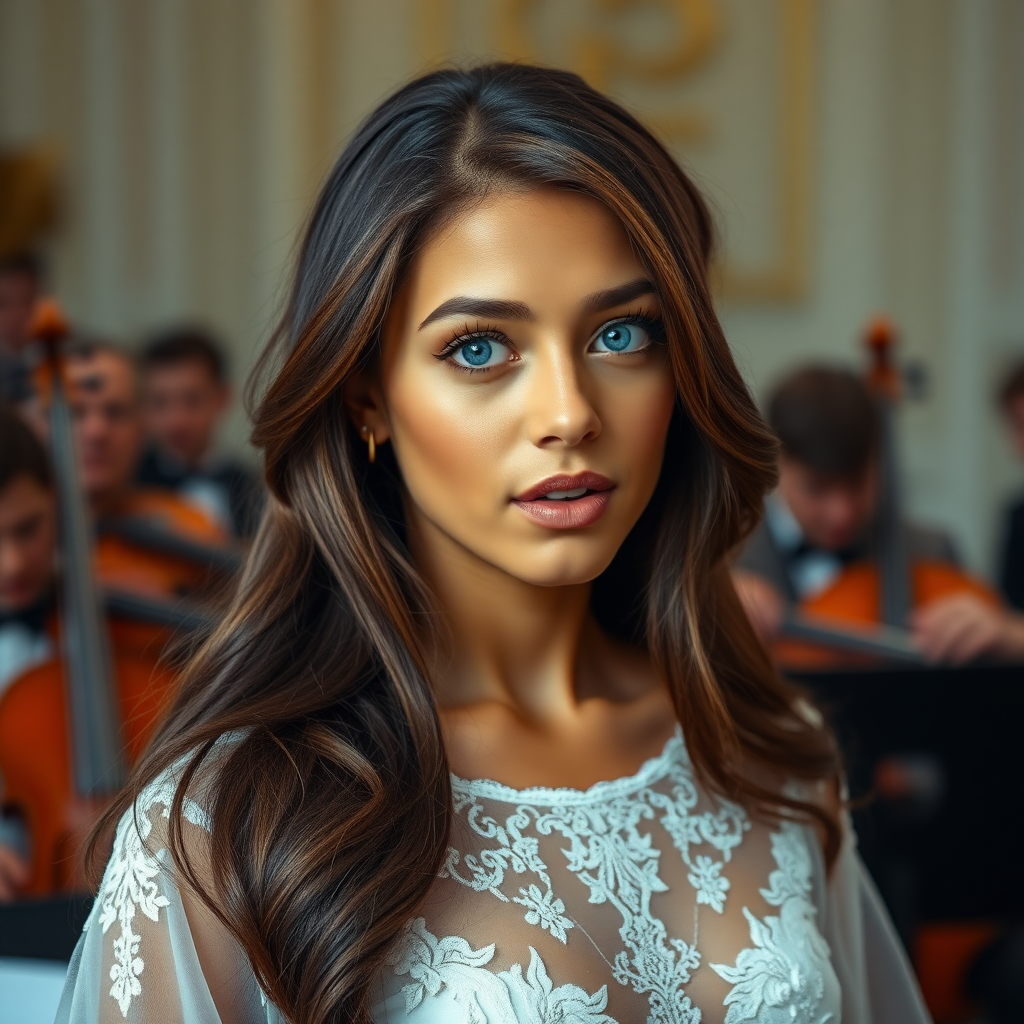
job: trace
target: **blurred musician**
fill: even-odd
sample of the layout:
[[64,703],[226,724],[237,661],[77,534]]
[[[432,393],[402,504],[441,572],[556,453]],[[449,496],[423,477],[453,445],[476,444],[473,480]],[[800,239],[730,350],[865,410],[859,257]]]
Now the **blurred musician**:
[[[53,609],[54,561],[56,546],[56,509],[51,471],[44,448],[30,429],[13,412],[0,408],[0,549],[0,696],[12,681],[29,668],[52,657],[55,649],[46,627]],[[20,819],[0,813],[0,903],[11,899],[27,878],[24,829]]]
[[[95,811],[90,790],[80,790],[77,775],[65,778],[59,766],[69,762],[68,732],[78,741],[68,670],[55,637],[75,630],[55,569],[57,497],[70,494],[74,481],[55,482],[47,455],[34,433],[13,412],[0,415],[0,683],[1,764],[0,793],[8,814],[0,816],[0,903],[16,897],[20,890],[38,894],[78,884],[64,847],[82,819]],[[169,532],[209,544],[223,540],[222,532],[197,510],[164,493],[153,495],[134,486],[133,477],[142,442],[141,410],[133,364],[127,356],[106,345],[77,345],[66,350],[63,370],[80,485],[97,530],[94,550],[83,549],[87,565],[91,553],[100,609],[100,627],[109,645],[109,676],[102,677],[113,687],[117,730],[128,759],[137,755],[158,718],[162,694],[173,681],[173,668],[158,661],[166,643],[178,629],[190,628],[189,614],[198,615],[197,607],[177,598],[189,588],[177,584],[206,570],[178,567],[177,560],[117,532],[124,521],[148,521]],[[75,561],[64,547],[59,561],[66,575]],[[32,735],[33,741],[18,748],[18,737]]]
[[[144,441],[143,418],[136,369],[130,356],[105,343],[78,343],[67,350],[66,371],[81,483],[101,537],[115,535],[125,522],[142,522],[170,534],[213,547],[223,544],[226,534],[209,516],[168,492],[138,487],[134,480]],[[178,588],[176,574],[166,574],[163,557],[148,560],[145,550],[133,550],[128,559],[122,558],[126,551],[112,542],[97,548],[97,573],[102,580],[154,595],[164,595]],[[111,565],[115,555],[120,564],[115,568]]]
[[[779,385],[769,401],[767,417],[781,444],[778,490],[767,501],[765,519],[748,541],[734,564],[733,577],[740,599],[759,634],[768,643],[778,635],[787,608],[828,589],[849,563],[876,558],[878,545],[876,525],[880,499],[879,445],[881,433],[877,405],[863,380],[850,372],[812,365],[794,373]],[[961,664],[983,656],[1006,660],[1024,660],[1024,617],[986,603],[970,592],[942,597],[912,611],[908,625],[918,648],[929,661]],[[957,565],[953,544],[945,533],[907,522],[903,527],[910,559]]]
[[0,404],[22,404],[32,397],[28,351],[32,343],[29,327],[35,305],[40,293],[42,273],[40,262],[31,254],[17,254],[0,259]]
[[[873,532],[880,498],[879,448],[880,426],[876,403],[864,381],[849,371],[810,365],[783,380],[770,398],[766,415],[781,444],[778,490],[768,499],[765,518],[737,558],[733,574],[738,594],[758,633],[767,641],[777,636],[787,607],[824,590],[835,581],[848,563],[874,557],[877,540]],[[956,564],[954,547],[946,534],[909,523],[905,528],[910,557]]]
[[186,327],[169,331],[157,337],[143,351],[141,360],[145,418],[151,446],[144,456],[136,478],[141,485],[173,489],[183,500],[200,508],[234,536],[251,537],[259,509],[258,492],[254,478],[242,464],[218,456],[214,450],[216,429],[228,406],[230,397],[222,351],[212,337],[202,329]]

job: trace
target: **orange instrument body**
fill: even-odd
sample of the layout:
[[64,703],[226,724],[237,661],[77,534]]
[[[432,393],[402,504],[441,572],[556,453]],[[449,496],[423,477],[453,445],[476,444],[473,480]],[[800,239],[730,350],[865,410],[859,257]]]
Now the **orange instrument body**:
[[[0,700],[0,769],[2,773],[4,804],[23,816],[31,841],[30,879],[24,895],[41,896],[63,891],[81,891],[87,888],[78,856],[83,838],[104,801],[78,792],[74,786],[66,675],[62,658],[57,657],[33,667],[13,682]],[[107,622],[113,654],[114,689],[122,723],[121,735],[127,761],[132,764],[142,751],[157,722],[162,704],[173,688],[173,672],[157,660],[171,634],[167,629],[112,616]],[[60,624],[55,617],[50,627],[55,640],[60,640]]]
[[[881,483],[879,556],[874,560],[849,564],[832,584],[823,591],[799,603],[794,618],[842,633],[844,627],[887,626],[906,631],[910,611],[956,594],[969,594],[996,608],[1002,604],[1000,597],[986,584],[949,563],[909,559],[903,535],[893,411],[900,389],[899,372],[891,359],[896,337],[892,326],[882,318],[870,324],[865,338],[872,358],[867,381],[878,398],[882,426],[880,459]],[[773,655],[779,663],[789,668],[809,670],[862,665],[877,658],[787,638],[783,635],[773,646]]]
[[[197,591],[211,581],[211,565],[201,557],[201,547],[216,551],[226,545],[226,537],[203,514],[187,505],[170,492],[143,489],[133,491],[122,508],[118,520],[103,525],[98,533],[94,553],[94,568],[98,582],[149,596],[175,597]],[[146,524],[156,532],[194,544],[198,550],[194,558],[146,543],[120,527],[125,522]]]
[[[880,596],[882,579],[879,565],[874,562],[861,562],[846,567],[840,577],[827,589],[799,604],[798,613],[804,620],[841,630],[845,627],[877,626],[882,622]],[[958,594],[970,594],[997,608],[1002,600],[986,584],[950,565],[938,562],[916,561],[910,565],[910,577],[912,608],[922,607],[934,601]],[[861,666],[878,660],[875,656],[831,649],[823,644],[812,644],[783,637],[773,644],[773,655],[779,663],[791,669],[810,670]]]

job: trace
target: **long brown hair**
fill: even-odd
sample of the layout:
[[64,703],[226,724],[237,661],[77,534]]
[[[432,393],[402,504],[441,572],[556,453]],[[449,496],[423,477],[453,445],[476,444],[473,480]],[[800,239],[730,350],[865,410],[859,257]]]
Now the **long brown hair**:
[[[444,854],[452,812],[446,758],[419,637],[432,606],[403,543],[400,473],[387,446],[371,470],[342,404],[342,382],[376,355],[383,320],[410,258],[437,224],[491,190],[553,187],[578,190],[600,200],[621,220],[654,280],[662,303],[678,398],[659,483],[648,509],[607,572],[594,583],[594,608],[607,626],[644,644],[669,685],[693,763],[707,786],[764,812],[817,818],[836,848],[839,827],[829,813],[781,794],[759,779],[782,776],[819,781],[837,770],[832,736],[797,711],[798,693],[776,674],[743,615],[728,579],[725,556],[755,525],[766,491],[774,484],[776,449],[730,354],[714,311],[706,277],[714,232],[705,202],[668,153],[630,114],[570,73],[527,66],[494,64],[429,74],[404,87],[373,112],[344,150],[320,193],[302,244],[290,305],[264,357],[253,440],[263,453],[271,497],[230,612],[190,662],[170,714],[107,820],[108,827],[150,780],[184,757],[186,764],[171,817],[171,850],[183,875],[238,939],[268,996],[290,1020],[319,1023],[366,1020],[371,987],[391,944],[428,892]],[[197,878],[181,839],[181,799],[218,738],[235,730],[240,736],[218,759],[212,805],[211,879]],[[632,615],[610,616],[604,595],[625,578],[635,594]]]

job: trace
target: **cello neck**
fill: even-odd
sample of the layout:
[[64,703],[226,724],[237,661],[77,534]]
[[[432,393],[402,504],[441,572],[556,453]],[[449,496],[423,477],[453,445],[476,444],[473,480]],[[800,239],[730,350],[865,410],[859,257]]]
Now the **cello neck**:
[[877,521],[880,592],[879,601],[881,622],[888,626],[905,627],[912,605],[911,572],[902,511],[896,423],[896,411],[900,388],[899,373],[894,363],[895,332],[888,320],[878,319],[869,326],[866,339],[871,355],[868,383],[876,397],[879,413],[879,471],[880,493]]
[[46,346],[50,375],[49,424],[52,456],[59,500],[61,557],[61,640],[71,720],[73,783],[79,795],[102,795],[118,791],[124,781],[119,708],[115,697],[109,641],[93,574],[92,532],[78,477],[73,441],[70,410],[64,386],[58,346],[69,334],[61,314],[53,304],[42,304],[36,315],[34,333]]

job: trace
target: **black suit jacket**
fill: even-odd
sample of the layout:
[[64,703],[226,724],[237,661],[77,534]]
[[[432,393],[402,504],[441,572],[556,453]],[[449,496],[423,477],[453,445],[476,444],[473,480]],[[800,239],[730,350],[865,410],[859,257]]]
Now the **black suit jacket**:
[[136,482],[140,485],[177,491],[189,479],[201,477],[219,485],[226,493],[232,521],[233,533],[243,538],[250,538],[255,531],[262,513],[264,494],[255,476],[241,464],[226,460],[218,462],[212,470],[194,472],[171,466],[151,448],[145,454],[136,472]]
[[1004,595],[1011,606],[1024,611],[1024,497],[1007,509],[1002,556],[1000,566],[1000,585]]

